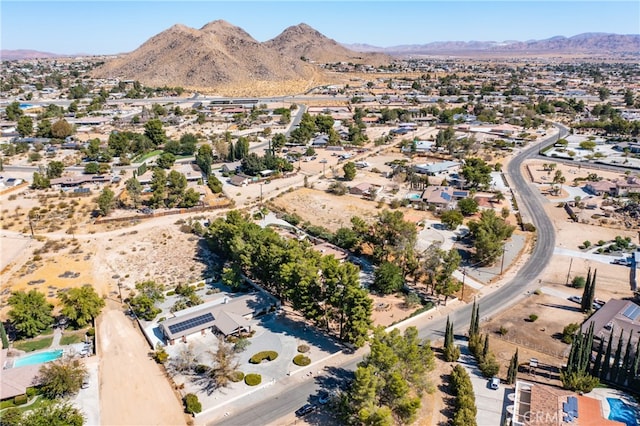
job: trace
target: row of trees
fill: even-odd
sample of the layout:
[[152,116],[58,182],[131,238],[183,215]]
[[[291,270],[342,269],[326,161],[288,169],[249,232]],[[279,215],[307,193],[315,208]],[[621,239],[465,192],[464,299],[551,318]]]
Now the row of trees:
[[451,384],[451,390],[455,397],[454,407],[455,411],[452,420],[452,425],[457,426],[473,426],[477,425],[476,419],[477,409],[475,401],[475,396],[470,377],[464,367],[460,365],[455,365],[450,376]]
[[372,302],[366,290],[361,288],[359,282],[359,272],[356,266],[350,263],[341,263],[332,256],[323,256],[308,243],[285,239],[269,228],[262,228],[241,215],[237,210],[227,213],[226,218],[219,218],[210,225],[207,234],[207,238],[213,251],[227,264],[231,277],[230,281],[240,281],[243,274],[257,280],[269,291],[284,302],[289,302],[308,319],[329,331],[335,331],[339,338],[357,346],[362,346],[366,340],[371,323]]
[[397,328],[387,334],[380,326],[375,331],[370,343],[371,351],[359,365],[355,373],[355,379],[350,389],[343,395],[340,406],[341,417],[346,424],[375,424],[379,425],[408,424],[414,421],[421,404],[421,396],[425,391],[432,392],[433,386],[427,374],[434,369],[435,359],[428,340],[419,340],[416,327],[408,327],[402,336]]
[[469,349],[476,359],[480,370],[484,377],[490,378],[495,376],[499,373],[500,366],[496,359],[495,355],[490,351],[489,340],[489,336],[480,334],[479,329],[479,305],[474,301],[472,308],[472,314],[470,322],[469,335]]
[[[45,294],[33,288],[28,292],[21,291],[13,292],[8,299],[8,303],[11,308],[8,313],[9,320],[19,337],[31,338],[38,335],[50,327],[54,323],[53,310],[53,305],[47,301]],[[83,327],[89,324],[101,311],[105,304],[104,300],[99,296],[91,286],[86,285],[81,287],[69,289],[58,297],[62,306],[61,312],[75,327]]]
[[591,269],[589,268],[585,285],[583,291],[583,295],[581,301],[581,311],[586,313],[587,312],[591,312],[593,309],[593,304],[595,296],[595,286],[596,284],[597,268],[594,272],[593,277],[591,274]]

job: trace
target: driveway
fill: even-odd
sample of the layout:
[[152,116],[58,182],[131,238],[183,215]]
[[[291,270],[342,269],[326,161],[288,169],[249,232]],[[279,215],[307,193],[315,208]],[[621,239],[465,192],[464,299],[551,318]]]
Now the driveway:
[[465,367],[470,376],[474,391],[477,410],[477,414],[476,419],[479,426],[501,425],[503,413],[505,412],[505,387],[502,383],[497,391],[488,387],[489,380],[483,377],[478,368],[476,360],[469,351],[466,340],[455,340],[461,350],[461,355],[459,360],[459,364]]
[[85,365],[89,375],[88,379],[89,387],[81,390],[70,400],[73,405],[81,410],[85,417],[85,424],[89,426],[100,425],[100,403],[99,390],[100,386],[99,377],[99,362],[98,357],[94,356],[95,357],[85,358]]

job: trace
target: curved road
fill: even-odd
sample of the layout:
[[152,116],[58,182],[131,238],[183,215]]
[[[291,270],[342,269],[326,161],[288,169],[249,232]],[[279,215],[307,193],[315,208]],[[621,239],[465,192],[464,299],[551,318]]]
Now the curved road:
[[[542,197],[535,188],[526,181],[521,172],[523,161],[537,156],[539,143],[522,150],[508,165],[508,174],[513,185],[513,191],[520,195],[519,208],[528,212],[537,230],[537,239],[535,247],[528,261],[509,282],[479,300],[481,318],[487,318],[493,316],[518,302],[536,287],[538,276],[548,263],[551,258],[555,244],[555,232],[552,223],[545,213],[541,201]],[[319,387],[314,379],[300,383],[296,383],[287,388],[285,392],[280,392],[222,420],[211,424],[230,426],[241,425],[247,426],[268,424],[288,415],[309,401],[309,395],[316,394]],[[436,340],[442,337],[447,318],[440,317],[417,326],[421,338]],[[457,332],[466,332],[471,314],[472,305],[466,305],[448,315],[454,323]],[[354,357],[348,361],[332,368],[339,372],[354,371],[362,358]],[[560,133],[547,139],[543,143],[548,144],[567,135],[567,129],[562,126],[556,125]]]

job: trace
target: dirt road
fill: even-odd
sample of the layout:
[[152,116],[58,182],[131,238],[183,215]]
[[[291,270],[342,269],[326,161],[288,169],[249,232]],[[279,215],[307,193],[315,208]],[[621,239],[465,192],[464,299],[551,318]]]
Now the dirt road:
[[183,412],[181,404],[159,366],[147,356],[149,349],[137,326],[119,310],[116,304],[109,302],[109,306],[97,321],[97,333],[99,341],[100,371],[100,390],[101,424],[108,425],[185,425],[187,420]]

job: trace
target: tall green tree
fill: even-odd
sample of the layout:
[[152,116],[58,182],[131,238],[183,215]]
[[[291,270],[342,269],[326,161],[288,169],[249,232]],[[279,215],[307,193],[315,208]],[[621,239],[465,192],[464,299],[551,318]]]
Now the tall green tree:
[[115,196],[114,192],[110,189],[105,187],[102,191],[97,200],[98,210],[101,215],[104,216],[108,215],[111,211],[115,203]]
[[141,199],[142,189],[142,185],[135,176],[128,179],[125,183],[125,187],[129,196],[131,199],[134,208],[138,208]]
[[344,175],[344,179],[347,181],[352,181],[355,177],[357,173],[357,169],[356,168],[355,163],[351,162],[346,162],[343,167]]
[[213,154],[211,146],[206,144],[200,146],[196,155],[195,159],[197,164],[200,168],[206,177],[210,176],[211,172],[211,166],[213,162]]
[[461,170],[461,174],[464,178],[469,186],[473,188],[485,189],[488,188],[491,181],[491,176],[492,168],[483,160],[479,158],[467,158]]
[[60,398],[77,393],[88,376],[87,368],[80,359],[74,358],[62,358],[55,361],[43,364],[39,371],[39,376],[43,393],[52,399]]
[[7,119],[11,121],[15,121],[19,119],[23,114],[23,112],[21,108],[20,107],[20,103],[16,101],[15,101],[11,103],[5,108],[5,113],[7,117]]
[[58,402],[60,403],[45,404],[29,410],[23,413],[19,425],[22,426],[81,426],[85,423],[85,419],[83,413],[69,402]]
[[453,322],[449,322],[449,318],[447,315],[447,321],[445,335],[445,342],[444,340],[443,354],[446,362],[453,362],[457,361],[460,355],[460,349],[456,344],[455,346],[454,337]]
[[105,305],[105,301],[98,295],[93,287],[85,285],[77,288],[73,288],[68,291],[61,294],[60,299],[63,306],[61,313],[74,323],[77,327],[83,327],[90,323],[95,317],[99,315],[102,309]]
[[21,291],[13,292],[7,301],[11,308],[8,313],[9,318],[14,328],[20,335],[28,338],[36,336],[52,325],[54,320],[52,315],[53,309],[53,305],[47,302],[44,294],[34,289],[27,292]]
[[64,165],[61,161],[57,161],[53,160],[55,161],[50,161],[47,166],[46,174],[48,179],[53,179],[61,177],[64,171],[65,166]]
[[470,221],[468,225],[470,230],[470,234],[475,248],[474,259],[483,264],[491,264],[497,260],[503,252],[505,241],[510,238],[515,228],[514,226],[510,225],[502,218],[496,215],[495,210],[483,210],[478,221]]
[[30,136],[33,132],[33,121],[31,117],[27,116],[21,116],[18,120],[16,129],[18,133],[21,137],[25,137]]
[[164,131],[162,122],[158,119],[150,119],[144,126],[144,135],[156,146],[163,145],[167,141],[167,137],[165,131]]
[[404,283],[404,279],[401,268],[393,263],[389,262],[383,262],[374,273],[374,280],[371,286],[371,289],[384,295],[393,293],[401,290]]
[[518,349],[516,349],[516,351],[510,361],[510,363],[507,374],[507,384],[514,384],[516,380],[517,376],[518,368],[519,364],[518,357]]

